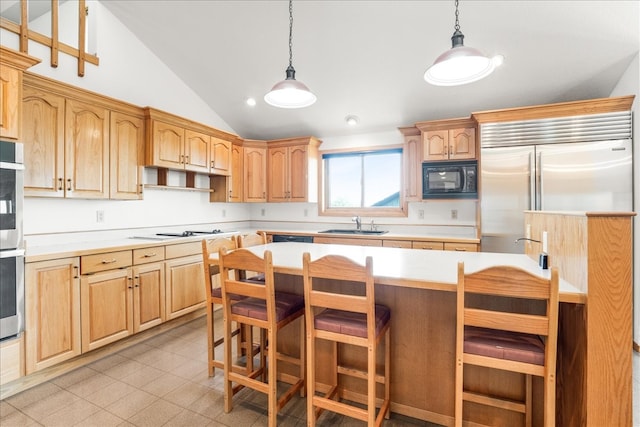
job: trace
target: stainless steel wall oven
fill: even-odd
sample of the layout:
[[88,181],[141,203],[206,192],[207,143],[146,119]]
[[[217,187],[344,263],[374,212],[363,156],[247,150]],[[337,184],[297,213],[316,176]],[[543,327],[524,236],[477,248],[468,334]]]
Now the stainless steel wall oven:
[[24,269],[25,255],[22,223],[24,191],[23,185],[24,181],[23,149],[22,144],[3,141],[0,141],[0,339],[17,335],[24,330]]

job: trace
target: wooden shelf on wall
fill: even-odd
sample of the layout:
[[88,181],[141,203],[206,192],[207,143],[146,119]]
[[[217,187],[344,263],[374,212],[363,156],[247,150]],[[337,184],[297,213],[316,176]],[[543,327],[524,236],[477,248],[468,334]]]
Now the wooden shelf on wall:
[[157,184],[145,184],[143,188],[164,189],[169,190],[192,191],[200,192],[213,193],[215,189],[207,188],[200,188],[195,186],[196,178],[196,173],[189,171],[185,171],[186,177],[186,186],[173,186],[167,184],[168,180],[168,175],[169,169],[165,168],[157,168]]
[[176,186],[161,185],[149,184],[144,184],[144,188],[156,189],[169,190],[192,191],[200,192],[213,193],[214,191],[213,189],[203,188],[188,187]]

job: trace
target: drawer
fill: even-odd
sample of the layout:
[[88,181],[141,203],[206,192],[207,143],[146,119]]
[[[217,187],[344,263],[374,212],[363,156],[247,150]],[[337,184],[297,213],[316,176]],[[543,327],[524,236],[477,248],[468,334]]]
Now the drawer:
[[165,248],[165,255],[166,259],[169,259],[187,256],[199,254],[202,255],[202,244],[200,240],[195,242],[183,243],[172,245],[167,245]]
[[81,256],[80,260],[81,270],[81,274],[90,274],[103,271],[128,267],[132,265],[132,250],[124,250],[126,251],[121,251],[89,255]]
[[412,248],[412,243],[411,241],[399,240],[383,240],[383,247],[405,248]]
[[443,250],[444,248],[444,243],[442,242],[430,241],[413,241],[412,244],[412,248],[414,249],[433,250]]
[[148,263],[157,261],[161,261],[165,259],[165,247],[161,246],[156,246],[158,247],[153,247],[133,250],[133,264],[136,265]]
[[458,251],[477,252],[477,244],[471,243],[460,243],[448,242],[444,244],[444,250],[451,251]]

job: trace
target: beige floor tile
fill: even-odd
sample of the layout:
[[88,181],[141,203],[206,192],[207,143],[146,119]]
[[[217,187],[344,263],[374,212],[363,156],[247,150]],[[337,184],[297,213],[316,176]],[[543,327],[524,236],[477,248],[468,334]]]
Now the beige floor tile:
[[145,385],[154,380],[165,374],[163,371],[147,366],[142,365],[139,369],[127,376],[120,380],[137,388],[141,388]]
[[161,397],[183,385],[187,382],[187,380],[179,376],[168,373],[164,373],[163,375],[152,381],[144,385],[141,389],[145,391],[155,395]]
[[84,420],[93,414],[100,411],[100,408],[93,404],[82,399],[76,401],[53,413],[42,420],[42,424],[47,427],[65,427],[72,426]]
[[3,427],[32,427],[42,425],[32,418],[21,412],[17,410],[1,418],[0,419],[0,425]]
[[137,390],[119,399],[105,408],[108,411],[125,420],[128,419],[146,408],[159,398],[145,391]]
[[250,405],[242,404],[235,404],[231,412],[227,413],[223,411],[216,416],[215,421],[222,423],[229,426],[240,427],[248,427],[253,425],[260,417],[264,415],[264,412]]
[[104,374],[115,379],[121,380],[123,378],[137,372],[145,366],[145,365],[135,360],[129,359],[125,359],[125,360],[108,368],[103,371]]
[[66,389],[80,397],[83,397],[94,393],[103,389],[117,380],[104,374],[94,371],[94,375],[82,381],[75,383]]
[[88,365],[88,367],[102,373],[130,359],[126,358],[120,354],[115,354],[108,356],[98,360]]
[[17,409],[4,400],[0,401],[0,420],[4,417],[5,417],[17,411]]
[[206,358],[201,361],[199,360],[188,360],[181,365],[170,371],[171,372],[176,375],[190,380],[203,378],[203,377],[208,375],[208,369],[206,361],[205,362]]
[[129,422],[139,427],[154,427],[163,425],[181,412],[183,408],[163,400],[157,400],[146,408],[128,419]]
[[6,399],[7,403],[20,410],[36,402],[38,402],[62,390],[62,388],[50,382],[47,382],[29,389]]
[[164,396],[164,400],[171,402],[184,408],[188,408],[193,402],[210,392],[210,388],[197,384],[191,382],[187,382]]
[[96,391],[84,397],[86,400],[102,408],[104,408],[118,400],[137,390],[137,389],[130,385],[117,380],[102,389]]
[[51,382],[65,389],[78,382],[82,381],[95,375],[96,371],[87,367],[81,367],[66,374],[52,380]]
[[151,350],[154,347],[149,346],[144,342],[136,345],[123,350],[118,353],[120,355],[127,358],[134,358]]
[[200,414],[208,418],[215,419],[223,412],[224,404],[224,393],[215,390],[209,389],[206,394],[205,394],[190,404],[187,409]]
[[120,425],[124,420],[109,412],[105,410],[100,410],[89,417],[81,421],[74,426],[76,427],[114,427]]
[[22,412],[39,422],[40,422],[51,414],[81,399],[71,392],[62,389],[48,396],[21,409]]
[[185,409],[166,423],[163,427],[183,427],[204,426],[212,422],[212,420],[202,415],[192,411]]

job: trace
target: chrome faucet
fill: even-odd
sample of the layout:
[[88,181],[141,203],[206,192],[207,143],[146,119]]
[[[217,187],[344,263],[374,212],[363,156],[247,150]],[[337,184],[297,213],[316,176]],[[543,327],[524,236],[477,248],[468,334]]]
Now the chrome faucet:
[[516,239],[514,243],[517,244],[521,241],[528,241],[537,243],[541,243],[541,241],[533,239],[522,237],[517,239]]
[[361,229],[361,218],[358,216],[356,216],[352,218],[353,219],[351,220],[356,222],[356,228],[359,232]]

